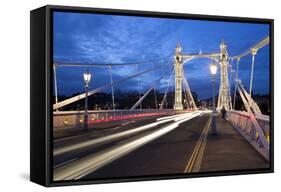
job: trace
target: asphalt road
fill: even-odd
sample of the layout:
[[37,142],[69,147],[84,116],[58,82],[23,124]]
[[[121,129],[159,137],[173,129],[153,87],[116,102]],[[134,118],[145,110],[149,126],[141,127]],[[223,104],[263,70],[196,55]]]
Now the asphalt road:
[[86,133],[76,136],[61,138],[54,141],[54,180],[71,179],[95,179],[121,177],[154,175],[165,174],[174,174],[183,173],[199,139],[203,130],[209,119],[209,115],[201,112],[195,113],[190,113],[177,115],[173,115],[172,118],[166,118],[152,117],[139,120],[135,119],[126,123],[122,122],[114,127],[107,129]]
[[209,115],[206,114],[200,117],[197,117],[179,125],[179,127],[163,136],[117,160],[96,171],[85,176],[83,179],[92,179],[112,177],[146,176],[149,176],[165,174],[178,174],[183,173],[194,150],[197,142],[201,134],[204,127],[209,119]]
[[[54,152],[53,165],[54,167],[58,167],[67,163],[81,158],[87,155],[91,154],[115,144],[116,142],[120,142],[120,140],[124,140],[141,133],[145,131],[152,131],[159,127],[153,127],[149,130],[143,129],[145,130],[134,131],[136,128],[155,122],[157,118],[165,117],[163,115],[161,116],[154,116],[150,117],[138,118],[133,119],[114,122],[101,123],[92,127],[89,131],[79,131],[78,134],[58,138],[53,141]],[[65,151],[59,152],[63,149],[73,146],[81,145],[82,144],[87,144],[74,150]],[[117,137],[113,139],[111,138],[107,139],[104,137],[115,135],[117,135]],[[97,139],[105,139],[106,139],[104,142],[96,143]],[[60,135],[68,135],[67,130],[63,130],[64,133],[60,133]],[[169,115],[175,115],[174,113]]]

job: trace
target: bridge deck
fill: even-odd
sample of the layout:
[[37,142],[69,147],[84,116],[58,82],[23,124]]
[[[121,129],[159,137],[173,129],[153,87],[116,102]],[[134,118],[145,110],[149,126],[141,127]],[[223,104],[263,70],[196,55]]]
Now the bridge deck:
[[[83,179],[96,179],[112,177],[147,176],[160,175],[179,174],[195,172],[246,170],[264,168],[269,168],[269,164],[228,122],[217,116],[217,130],[218,134],[215,136],[210,135],[210,113],[204,113],[189,120],[179,124],[176,128],[165,134],[128,152],[127,144],[136,141],[140,142],[145,138],[168,128],[175,123],[173,120],[139,131],[137,128],[153,124],[159,116],[132,119],[128,120],[102,124],[94,124],[87,132],[79,129],[75,132],[64,129],[57,129],[53,132],[60,132],[54,140],[54,147],[56,154],[54,157],[54,170],[65,178],[69,172],[81,172]],[[107,161],[116,150],[121,150],[125,154],[113,160]],[[101,158],[105,164],[96,169],[92,170],[91,166],[96,166]],[[102,138],[108,138],[104,141],[96,142]],[[127,131],[134,131],[128,134]],[[121,146],[126,145],[126,148]],[[86,168],[81,169],[81,166]]]
[[233,170],[267,168],[269,168],[269,163],[248,143],[229,123],[221,117],[219,116],[216,118],[217,122],[217,135],[213,136],[209,133],[201,164],[200,171],[204,172],[208,171]]

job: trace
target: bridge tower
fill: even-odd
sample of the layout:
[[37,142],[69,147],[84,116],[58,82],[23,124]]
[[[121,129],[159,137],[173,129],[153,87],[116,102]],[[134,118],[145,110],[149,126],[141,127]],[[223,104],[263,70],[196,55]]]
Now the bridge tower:
[[224,107],[226,110],[230,110],[232,108],[231,105],[230,93],[228,75],[228,69],[229,65],[228,56],[227,47],[224,41],[222,41],[220,45],[220,58],[219,60],[221,71],[220,85],[219,92],[218,102],[217,109],[220,110]]
[[181,110],[183,109],[182,98],[182,78],[183,58],[181,53],[182,49],[181,45],[178,43],[175,49],[174,65],[175,73],[175,96],[174,109],[177,110]]

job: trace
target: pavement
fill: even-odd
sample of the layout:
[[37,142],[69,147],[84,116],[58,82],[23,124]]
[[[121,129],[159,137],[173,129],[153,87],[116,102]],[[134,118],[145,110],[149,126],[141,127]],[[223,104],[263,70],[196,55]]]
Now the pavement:
[[269,162],[262,157],[248,142],[248,141],[241,136],[228,121],[223,119],[220,115],[216,117],[217,125],[217,135],[213,136],[209,133],[200,169],[201,172],[217,171],[238,170],[244,170],[269,168]]
[[209,112],[189,112],[191,113],[174,114],[158,117],[147,117],[115,122],[111,124],[101,124],[93,129],[85,132],[80,130],[79,134],[68,134],[66,129],[63,137],[59,137],[54,140],[54,162],[54,180],[91,179],[116,178],[143,176],[154,176],[174,174],[187,174],[193,172],[202,172],[236,170],[244,170],[264,168],[269,168],[269,163],[226,121],[217,115],[217,136],[210,135],[210,122],[211,117]]

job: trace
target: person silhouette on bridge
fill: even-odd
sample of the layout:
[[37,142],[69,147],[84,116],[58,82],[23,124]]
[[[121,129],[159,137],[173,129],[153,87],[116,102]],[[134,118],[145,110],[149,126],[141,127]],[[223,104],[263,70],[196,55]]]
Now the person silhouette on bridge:
[[225,118],[226,110],[224,106],[223,107],[221,110],[221,113],[224,120]]

